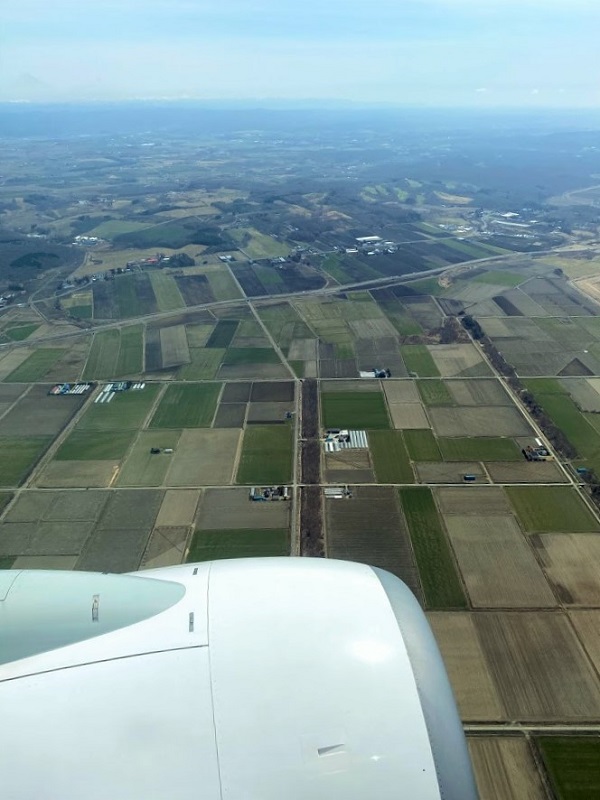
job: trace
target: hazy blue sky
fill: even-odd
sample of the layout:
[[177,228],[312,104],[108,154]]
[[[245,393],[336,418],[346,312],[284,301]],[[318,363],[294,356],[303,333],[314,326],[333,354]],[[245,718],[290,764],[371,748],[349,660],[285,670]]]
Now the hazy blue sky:
[[295,0],[40,0],[2,0],[0,15],[0,99],[118,99],[132,97],[265,98],[327,98],[426,105],[600,106],[600,63],[597,40],[600,29],[600,0]]

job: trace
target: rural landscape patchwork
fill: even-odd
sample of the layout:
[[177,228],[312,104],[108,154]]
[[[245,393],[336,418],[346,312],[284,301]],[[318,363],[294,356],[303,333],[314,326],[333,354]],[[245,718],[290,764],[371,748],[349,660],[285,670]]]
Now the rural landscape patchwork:
[[589,798],[600,795],[600,246],[600,134],[561,128],[548,119],[533,120],[530,131],[484,120],[471,124],[422,116],[229,113],[140,107],[136,110],[90,110],[85,123],[54,136],[51,108],[42,121],[28,108],[10,107],[0,130],[0,568],[127,571],[221,558],[294,555],[354,560],[387,569],[406,582],[426,611],[446,664],[466,731],[481,798]]

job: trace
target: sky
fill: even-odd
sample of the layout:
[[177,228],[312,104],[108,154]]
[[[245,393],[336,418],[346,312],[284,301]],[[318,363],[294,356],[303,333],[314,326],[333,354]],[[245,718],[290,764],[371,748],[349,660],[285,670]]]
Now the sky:
[[600,107],[600,60],[597,55],[600,0],[333,0],[81,0],[2,0],[0,35],[0,101],[105,100],[148,98],[335,100],[430,107]]

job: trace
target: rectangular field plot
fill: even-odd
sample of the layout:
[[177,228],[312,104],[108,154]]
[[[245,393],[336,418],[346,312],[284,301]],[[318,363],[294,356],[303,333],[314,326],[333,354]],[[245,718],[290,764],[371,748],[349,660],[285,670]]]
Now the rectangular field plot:
[[439,374],[443,377],[479,377],[492,374],[489,367],[483,360],[479,352],[473,344],[465,343],[466,344],[429,345],[428,348],[436,365]]
[[242,428],[246,417],[247,403],[221,403],[216,414],[213,427],[218,428]]
[[224,387],[221,399],[221,403],[245,403],[249,401],[252,388],[252,383],[248,382],[241,382],[237,383],[226,383]]
[[504,516],[512,514],[512,507],[502,487],[492,487],[486,486],[474,487],[466,486],[458,487],[437,488],[435,492],[438,504],[443,515],[455,514],[462,515],[473,515],[477,516],[488,514],[492,516]]
[[486,608],[555,607],[557,602],[532,551],[512,516],[464,516],[454,515],[446,517],[446,525],[473,606]]
[[[160,486],[164,481],[167,472],[173,461],[174,455],[163,453],[165,448],[172,449],[176,448],[182,431],[168,429],[158,431],[141,431],[119,473],[118,480],[119,486],[136,486],[145,487]],[[161,449],[160,453],[152,453],[151,449]]]
[[220,367],[225,353],[225,349],[210,348],[199,348],[195,347],[190,349],[190,363],[182,367],[178,372],[178,378],[186,381],[209,380],[215,378]]
[[248,528],[254,529],[263,528],[288,528],[290,519],[290,503],[284,501],[256,502],[250,500],[248,488],[217,488],[204,490],[197,517],[197,528],[204,530],[214,530]]
[[546,573],[562,602],[567,605],[600,606],[600,537],[588,534],[574,534],[543,534],[532,538]]
[[122,377],[138,375],[143,371],[143,325],[136,325],[121,329],[120,343],[117,361],[115,368],[115,377]]
[[513,402],[499,380],[495,379],[449,380],[445,384],[457,405],[466,406],[512,406]]
[[[294,384],[289,381],[277,381],[273,382],[263,381],[255,381],[252,386],[249,400],[254,403],[265,402],[291,402],[294,398]],[[248,384],[240,384],[245,387]]]
[[468,744],[480,797],[480,800],[546,800],[547,796],[545,791],[528,743],[524,737],[477,737],[468,737]]
[[420,396],[413,380],[384,380],[382,384],[387,400],[389,404],[400,403],[398,404],[409,403],[420,403]]
[[79,555],[90,535],[94,526],[94,521],[79,521],[75,522],[32,522],[12,523],[6,522],[0,525],[0,555],[23,556],[50,556]]
[[161,363],[162,368],[170,368],[177,367],[190,362],[190,352],[187,339],[186,330],[184,325],[175,325],[166,327],[160,329]]
[[166,490],[155,524],[159,527],[167,527],[188,526],[193,524],[201,494],[200,490],[182,489],[184,490]]
[[535,740],[541,752],[544,764],[549,774],[554,789],[559,800],[589,800],[600,795],[600,739],[596,737],[571,737],[540,737]]
[[325,499],[326,532],[326,551],[328,557],[365,563],[386,569],[401,578],[420,599],[422,593],[408,532],[399,511],[394,489],[389,487],[355,487],[352,500]]
[[96,521],[110,496],[108,492],[90,490],[85,492],[50,492],[26,491],[21,493],[5,517],[5,521],[14,523],[27,522],[32,522],[36,523],[42,521],[53,522]]
[[429,421],[423,405],[419,402],[414,403],[389,403],[390,413],[394,427],[399,430],[404,430],[423,429],[429,427]]
[[184,430],[172,458],[170,468],[165,479],[165,484],[169,486],[187,486],[226,485],[232,482],[234,467],[241,431],[237,429]]
[[107,435],[105,433],[74,430],[61,445],[54,456],[57,461],[70,461],[89,460],[94,461],[111,460],[118,461],[124,457],[135,438],[135,433],[131,431],[115,431]]
[[85,401],[85,397],[79,396],[48,396],[49,385],[38,385],[32,387],[0,421],[0,436],[34,436],[43,435],[55,436],[81,407]]
[[289,537],[287,529],[221,529],[217,530],[198,530],[194,533],[186,561],[190,563],[228,558],[283,556],[289,555]]
[[8,382],[17,382],[26,383],[38,381],[44,377],[59,359],[67,353],[67,349],[57,348],[41,348],[31,353],[25,360],[3,379]]
[[477,634],[472,614],[463,612],[429,612],[427,616],[441,652],[458,705],[461,717],[464,721],[499,720],[506,718],[502,702],[490,674],[486,658]]
[[577,635],[580,641],[583,645],[596,670],[600,672],[600,610],[570,610],[568,615],[575,629]]
[[440,373],[430,352],[425,345],[405,345],[400,348],[401,354],[407,370],[409,374],[413,374],[419,377],[439,377]]
[[292,445],[292,429],[287,425],[255,425],[245,430],[242,446],[242,450],[236,478],[236,482],[245,484],[264,483],[268,485],[289,482],[291,475]]
[[145,420],[149,413],[161,387],[157,384],[147,384],[143,390],[132,390],[116,393],[110,403],[90,403],[85,413],[77,423],[77,430],[90,432],[94,431],[101,432],[120,430],[136,430],[143,426]]
[[600,394],[595,387],[599,385],[597,379],[566,378],[561,381],[562,386],[566,388],[580,410],[587,412],[596,413],[600,413]]
[[37,462],[50,444],[52,438],[46,436],[24,437],[17,437],[13,438],[4,436],[0,438],[0,486],[17,486],[28,476]]
[[467,603],[452,554],[437,511],[431,490],[424,489],[402,489],[399,493],[402,510],[407,521],[427,606],[431,608],[465,608]]
[[455,403],[444,381],[436,379],[430,380],[421,380],[417,381],[417,387],[423,403],[428,406],[451,406]]
[[549,483],[567,483],[568,480],[555,462],[514,462],[487,462],[486,468],[494,483],[521,483],[526,484]]
[[442,460],[441,453],[438,446],[437,440],[430,429],[425,429],[405,430],[403,434],[408,453],[412,461],[421,461],[425,462],[429,461],[438,462]]
[[177,428],[210,427],[216,408],[218,399],[221,389],[221,383],[208,383],[206,384],[172,384],[168,386],[150,423],[150,428]]
[[206,347],[211,348],[227,348],[231,343],[237,330],[239,324],[239,320],[220,320],[213,331],[206,343]]
[[139,567],[150,536],[150,529],[139,527],[141,528],[107,529],[97,529],[88,540],[87,544],[76,565],[76,569],[86,571],[113,572],[119,573],[134,571]]
[[476,483],[489,483],[489,480],[485,472],[480,463],[476,462],[448,462],[442,463],[426,462],[415,464],[416,472],[420,483],[429,484],[464,484],[464,476],[469,475],[474,476]]
[[516,408],[503,406],[495,407],[481,407],[463,407],[457,408],[431,407],[428,411],[434,429],[438,436],[445,437],[488,436],[511,437],[533,435],[532,429],[522,415]]
[[325,471],[326,481],[330,483],[375,483],[375,478],[368,449],[353,449],[325,454]]
[[323,424],[325,428],[376,429],[385,429],[390,427],[384,399],[381,392],[373,393],[349,392],[333,392],[324,394],[321,397]]
[[513,439],[495,437],[474,437],[472,438],[438,438],[438,444],[444,460],[449,461],[464,461],[468,460],[487,461],[521,461],[523,457],[520,450]]
[[509,719],[524,721],[578,720],[597,719],[600,713],[600,688],[595,674],[565,615],[559,612],[506,612],[502,613],[482,612],[473,618],[486,655],[491,674],[505,705]]
[[292,402],[263,402],[259,403],[249,403],[247,419],[248,424],[265,423],[283,423],[286,419],[286,413],[291,412],[294,407]]
[[387,483],[402,484],[414,482],[414,477],[402,435],[401,431],[370,431],[368,435],[369,445],[374,464],[376,478],[378,483]]
[[111,379],[115,377],[116,367],[120,345],[120,334],[118,330],[108,330],[94,334],[92,345],[83,374],[83,379],[88,380],[92,380]]
[[600,530],[600,526],[595,518],[573,488],[569,487],[528,486],[526,487],[507,487],[506,491],[521,523],[527,532],[588,532]]
[[190,529],[188,525],[178,527],[155,527],[150,536],[141,561],[140,569],[153,569],[177,565],[183,562],[190,534]]
[[35,485],[42,488],[77,488],[106,487],[116,476],[118,472],[118,464],[113,460],[93,460],[83,461],[79,460],[67,461],[54,460],[45,466],[35,479]]

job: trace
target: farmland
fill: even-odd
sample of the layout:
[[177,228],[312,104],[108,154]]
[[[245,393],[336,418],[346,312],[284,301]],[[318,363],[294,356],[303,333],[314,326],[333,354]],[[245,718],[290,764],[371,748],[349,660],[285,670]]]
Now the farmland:
[[289,482],[291,475],[291,456],[292,452],[291,429],[286,425],[257,425],[247,428],[244,436],[241,457],[236,479],[237,483],[248,484],[260,483],[269,484]]
[[279,556],[287,555],[289,549],[287,529],[243,529],[221,530],[199,530],[194,533],[186,561],[193,563],[203,561],[227,558]]
[[552,782],[560,800],[586,800],[600,793],[600,740],[596,737],[584,738],[540,737],[535,741],[542,754],[544,763],[550,775]]
[[150,423],[150,427],[159,428],[209,427],[214,415],[221,386],[218,382],[210,384],[174,384],[168,386]]
[[507,493],[523,526],[527,532],[546,531],[587,532],[600,530],[599,524],[572,488],[563,487],[531,486],[533,487],[507,487]]
[[324,427],[380,429],[389,428],[389,421],[383,397],[380,392],[374,393],[356,393],[330,392],[322,395],[322,416]]

